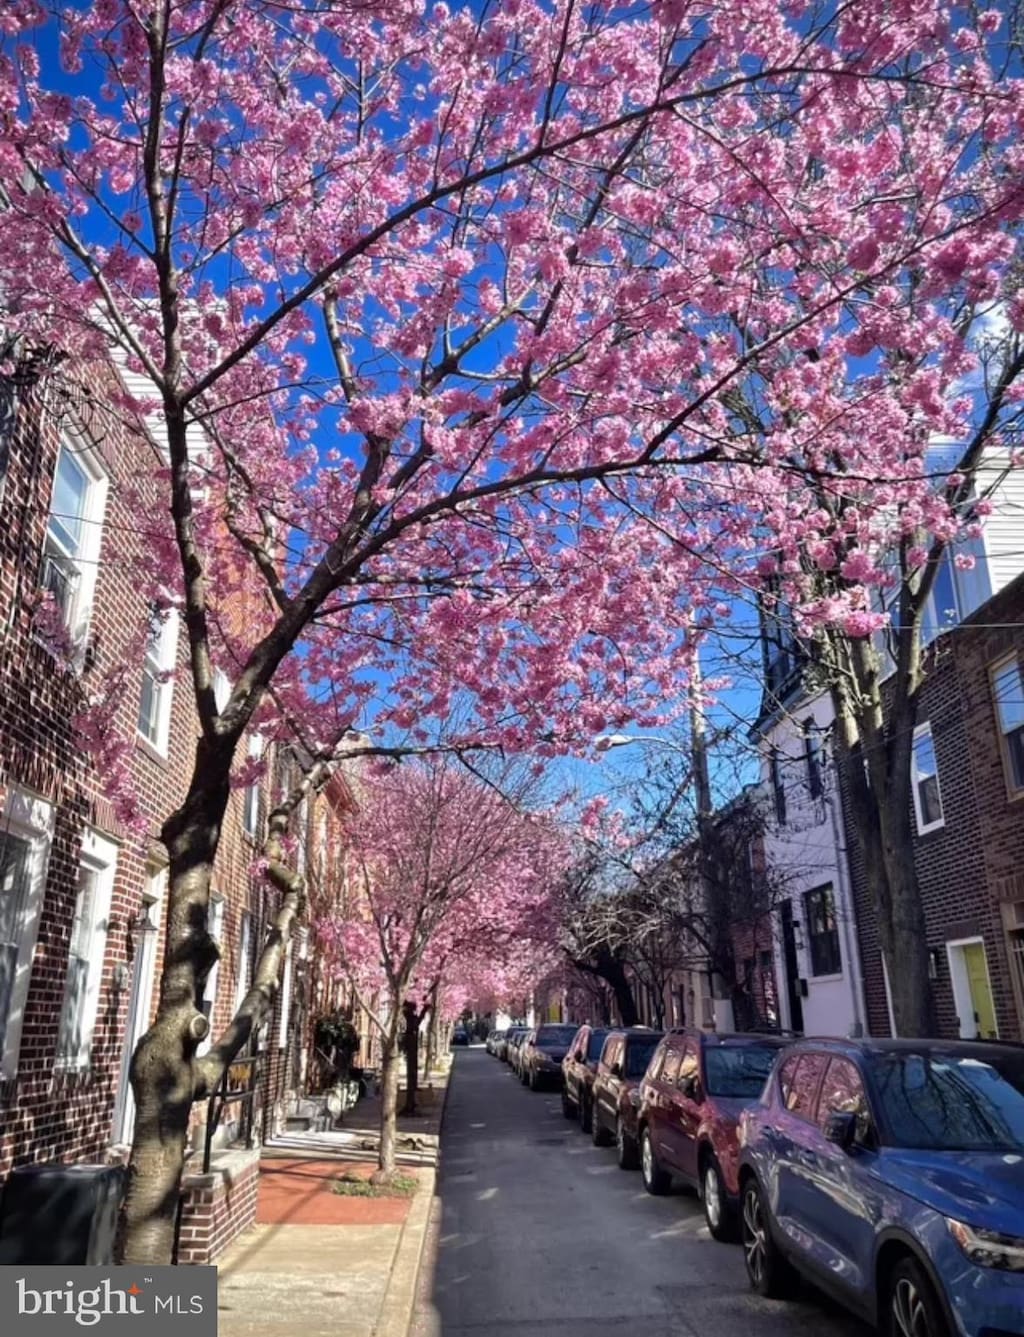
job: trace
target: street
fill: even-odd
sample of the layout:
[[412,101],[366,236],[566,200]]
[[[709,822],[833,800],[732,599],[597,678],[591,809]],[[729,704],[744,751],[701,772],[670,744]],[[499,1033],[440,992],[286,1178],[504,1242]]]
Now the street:
[[660,1200],[644,1193],[639,1174],[620,1171],[610,1150],[600,1149],[562,1116],[557,1091],[534,1095],[516,1081],[508,1067],[476,1048],[457,1052],[442,1139],[439,1222],[434,1243],[436,1262],[425,1259],[415,1337],[616,1337],[642,1332],[647,1337],[867,1337],[868,1330],[807,1289],[797,1303],[764,1301],[749,1292],[740,1248],[711,1241],[697,1199],[679,1190]]

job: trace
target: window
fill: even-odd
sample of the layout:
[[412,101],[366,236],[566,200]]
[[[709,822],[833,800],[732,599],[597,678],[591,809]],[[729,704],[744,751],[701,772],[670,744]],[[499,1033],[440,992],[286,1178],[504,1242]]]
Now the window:
[[792,629],[792,615],[789,607],[782,599],[776,599],[770,612],[766,610],[762,613],[766,689],[769,696],[777,698],[784,694],[795,674],[798,666],[798,648]]
[[829,1057],[824,1054],[801,1054],[784,1064],[780,1077],[784,1105],[791,1113],[813,1122],[816,1107],[818,1086]]
[[236,1013],[240,1007],[249,989],[252,926],[250,914],[246,912],[241,915],[239,934],[238,961],[236,979],[235,1006]]
[[83,646],[87,634],[91,601],[95,584],[107,483],[85,447],[74,448],[65,443],[59,451],[45,540],[40,584],[53,596],[65,627],[75,645]]
[[99,1006],[100,992],[117,847],[94,832],[86,832],[83,842],[76,900],[70,938],[68,964],[57,1041],[57,1063],[63,1067],[80,1068],[88,1065]]
[[699,1059],[693,1043],[688,1043],[682,1054],[676,1084],[680,1090],[684,1090],[691,1081],[699,1077],[700,1069]]
[[16,1075],[23,1023],[46,875],[46,869],[53,826],[53,809],[50,805],[19,789],[11,787],[0,815],[0,1076],[8,1080]]
[[[212,967],[206,979],[199,1008],[203,1015],[209,1020],[211,1028],[206,1037],[200,1045],[197,1052],[204,1053],[208,1050],[212,1042],[214,1018],[218,986],[219,958]],[[224,903],[222,898],[210,898],[208,914],[208,932],[220,949],[223,926]]]
[[172,609],[162,617],[155,609],[151,614],[149,635],[143,664],[142,687],[137,725],[138,733],[159,752],[165,755],[168,751],[173,683],[171,676],[175,666],[178,630],[177,613]]
[[287,1048],[293,976],[292,944],[290,940],[286,946],[281,989],[281,998],[278,1043],[279,1049]]
[[854,1113],[857,1117],[856,1140],[863,1144],[870,1140],[871,1120],[863,1080],[855,1065],[845,1058],[833,1057],[829,1063],[821,1089],[818,1120],[823,1132],[831,1113]]
[[225,673],[219,668],[214,670],[212,685],[217,713],[222,713],[230,698],[231,690],[231,685]]
[[934,743],[930,724],[926,723],[915,728],[912,763],[912,787],[918,834],[923,834],[942,826],[944,822]]
[[839,974],[842,968],[838,931],[832,887],[828,885],[805,894],[804,901],[808,945],[812,976],[823,976]]
[[934,583],[923,614],[921,630],[921,642],[926,645],[959,621],[962,617],[952,550],[947,546],[939,557]]
[[803,727],[805,760],[808,792],[812,800],[821,799],[823,792],[822,759],[822,738],[813,720],[807,720]]
[[772,747],[769,759],[770,778],[773,794],[775,817],[780,826],[785,824],[787,814],[785,788],[782,773],[782,767],[780,755],[777,748]]
[[660,1073],[660,1080],[670,1086],[675,1085],[679,1073],[682,1055],[679,1049],[667,1051]]
[[997,665],[992,672],[993,692],[1001,741],[1004,769],[1009,790],[1014,794],[1024,792],[1024,680],[1019,659],[1015,656]]
[[[243,828],[246,835],[253,839],[257,836],[259,825],[260,793],[259,779],[255,778],[249,783],[244,791],[243,814]],[[263,739],[258,735],[251,735],[248,741],[248,756],[252,765],[263,756]]]

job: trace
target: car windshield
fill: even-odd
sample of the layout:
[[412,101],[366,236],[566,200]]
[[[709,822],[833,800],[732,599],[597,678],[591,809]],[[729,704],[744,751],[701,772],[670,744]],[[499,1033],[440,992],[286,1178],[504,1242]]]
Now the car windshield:
[[536,1043],[539,1048],[546,1049],[566,1049],[577,1033],[578,1027],[546,1027],[538,1031]]
[[743,1044],[744,1045],[708,1047],[705,1054],[705,1067],[708,1092],[711,1096],[755,1100],[761,1093],[778,1051],[777,1047],[765,1045]]
[[630,1041],[627,1047],[625,1076],[632,1078],[639,1078],[643,1076],[652,1056],[660,1041],[661,1036],[655,1036],[648,1039]]
[[875,1056],[871,1066],[891,1140],[898,1146],[917,1149],[1010,1152],[1024,1152],[1024,1058],[997,1062],[959,1054],[886,1052]]
[[608,1034],[608,1030],[596,1030],[591,1032],[588,1041],[586,1058],[590,1061],[597,1061],[600,1057],[604,1042]]

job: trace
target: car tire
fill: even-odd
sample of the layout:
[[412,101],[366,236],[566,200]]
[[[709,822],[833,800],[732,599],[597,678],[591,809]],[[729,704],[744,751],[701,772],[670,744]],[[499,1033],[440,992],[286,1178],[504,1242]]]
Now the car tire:
[[649,1129],[644,1127],[641,1135],[640,1156],[640,1165],[642,1178],[645,1190],[651,1195],[660,1196],[667,1194],[671,1186],[671,1176],[664,1171],[658,1163]]
[[592,1132],[593,1120],[593,1107],[592,1102],[587,1096],[585,1091],[581,1094],[579,1102],[578,1112],[581,1131],[586,1134]]
[[575,1120],[577,1117],[577,1112],[568,1095],[567,1090],[563,1088],[561,1095],[561,1105],[563,1117],[568,1120]]
[[620,1169],[633,1171],[639,1167],[639,1155],[635,1140],[627,1132],[620,1116],[616,1121],[616,1132],[615,1136],[617,1156],[617,1162]]
[[590,1125],[591,1139],[594,1146],[603,1147],[611,1145],[612,1141],[612,1136],[599,1119],[596,1108],[591,1105],[590,1114]]
[[714,1154],[709,1152],[705,1157],[702,1164],[700,1189],[706,1224],[712,1237],[721,1242],[734,1242],[737,1234],[735,1215],[726,1190],[720,1166]]
[[531,1091],[535,1092],[539,1089],[539,1085],[536,1070],[531,1068],[528,1078],[528,1086]]
[[885,1302],[884,1337],[904,1337],[908,1333],[913,1337],[951,1337],[951,1332],[934,1286],[922,1266],[913,1257],[905,1257],[898,1262],[889,1275]]
[[798,1286],[798,1275],[779,1251],[772,1237],[766,1208],[760,1187],[756,1179],[750,1178],[743,1187],[741,1205],[741,1239],[750,1287],[759,1295],[766,1298],[783,1298],[792,1294]]

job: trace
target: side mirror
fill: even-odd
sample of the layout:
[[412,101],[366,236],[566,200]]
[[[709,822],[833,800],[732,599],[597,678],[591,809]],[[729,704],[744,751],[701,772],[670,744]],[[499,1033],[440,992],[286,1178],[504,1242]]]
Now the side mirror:
[[700,1085],[700,1079],[698,1075],[692,1074],[685,1078],[680,1085],[681,1092],[688,1098],[698,1103],[702,1100],[702,1095]]
[[620,1063],[616,1062],[610,1066],[610,1075],[617,1078],[622,1078],[622,1067]]
[[826,1140],[838,1146],[846,1152],[853,1146],[856,1139],[857,1125],[857,1117],[855,1113],[832,1110],[828,1114],[824,1130]]

